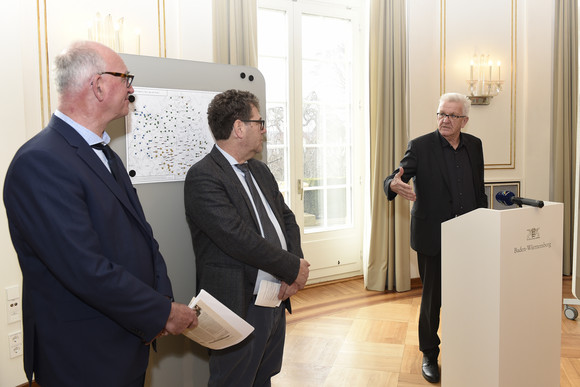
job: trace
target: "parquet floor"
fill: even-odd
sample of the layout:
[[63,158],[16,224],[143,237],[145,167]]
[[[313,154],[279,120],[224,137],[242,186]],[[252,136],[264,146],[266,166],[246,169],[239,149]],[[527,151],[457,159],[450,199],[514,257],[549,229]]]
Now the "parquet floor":
[[[365,386],[404,387],[441,385],[426,383],[421,374],[421,354],[418,349],[417,326],[421,292],[420,283],[416,283],[408,293],[365,291],[362,277],[333,283],[308,287],[293,297],[293,315],[287,315],[287,333],[283,367],[281,373],[271,380],[274,387]],[[560,387],[580,386],[580,317],[575,321],[569,320],[562,314],[561,378]],[[572,298],[570,277],[563,277],[563,298]]]

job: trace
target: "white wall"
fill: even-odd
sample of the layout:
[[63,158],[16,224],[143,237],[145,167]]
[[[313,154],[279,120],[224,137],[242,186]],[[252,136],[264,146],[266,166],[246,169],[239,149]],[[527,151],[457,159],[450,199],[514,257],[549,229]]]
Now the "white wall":
[[[552,54],[554,1],[534,2],[517,1],[517,33],[515,38],[505,32],[510,30],[512,1],[466,2],[462,0],[409,0],[409,42],[410,112],[411,138],[435,129],[435,109],[442,86],[448,91],[462,88],[468,73],[468,63],[463,63],[461,58],[470,58],[475,50],[486,50],[509,58],[501,61],[508,64],[512,41],[516,43],[515,82],[515,105],[511,106],[511,91],[496,97],[489,107],[476,107],[468,130],[485,139],[484,148],[486,161],[502,163],[513,158],[506,166],[490,167],[486,172],[486,181],[503,181],[518,180],[522,182],[522,196],[549,200],[552,66]],[[165,0],[124,1],[106,0],[99,2],[84,0],[22,0],[0,4],[0,49],[3,54],[0,64],[3,77],[3,92],[0,98],[0,107],[3,119],[3,150],[0,154],[0,183],[16,149],[26,140],[38,132],[58,103],[48,74],[53,57],[72,40],[87,38],[87,25],[97,12],[125,18],[126,25],[141,28],[141,54],[201,61],[212,61],[211,1]],[[6,324],[6,300],[4,288],[21,283],[21,275],[8,233],[3,204],[0,208],[0,312],[0,386],[14,386],[26,381],[22,369],[22,358],[8,359],[8,334],[20,328],[20,324]],[[480,9],[481,5],[500,10],[498,19],[478,18],[478,14],[490,11]],[[445,10],[446,48],[441,52],[442,6]],[[184,371],[185,386],[193,382]],[[490,36],[482,35],[476,31],[485,31]],[[442,54],[446,60],[442,71]]]
[[[13,32],[19,28],[20,2],[10,2],[3,5],[0,14],[0,44],[0,50],[3,54],[0,68],[3,75],[3,89],[0,95],[0,114],[3,118],[3,127],[2,132],[3,150],[0,154],[0,183],[3,187],[4,179],[8,165],[16,148],[24,141],[25,135],[24,129],[25,125],[22,60],[21,41]],[[0,385],[15,385],[25,380],[24,374],[22,370],[22,357],[10,360],[8,354],[8,334],[21,330],[21,323],[8,324],[6,318],[6,295],[4,288],[21,284],[21,276],[16,257],[10,241],[4,206],[0,208],[0,244],[1,248],[0,277]]]
[[522,53],[520,62],[522,75],[520,84],[522,92],[523,100],[519,108],[521,122],[518,126],[518,130],[522,135],[518,149],[522,166],[520,175],[523,181],[523,189],[522,196],[549,201],[551,176],[551,157],[552,119],[553,55],[555,6],[554,0],[538,2],[530,2],[520,1],[522,9],[522,26],[523,38],[521,44]]
[[432,131],[436,128],[435,114],[440,93],[454,91],[468,94],[469,63],[474,53],[488,53],[502,62],[502,77],[505,81],[503,91],[487,106],[472,106],[469,122],[465,130],[483,139],[486,166],[485,181],[518,180],[522,182],[522,194],[539,199],[548,200],[550,172],[549,168],[551,127],[552,59],[554,1],[532,2],[493,0],[482,2],[466,2],[462,0],[409,1],[409,26],[410,138]]

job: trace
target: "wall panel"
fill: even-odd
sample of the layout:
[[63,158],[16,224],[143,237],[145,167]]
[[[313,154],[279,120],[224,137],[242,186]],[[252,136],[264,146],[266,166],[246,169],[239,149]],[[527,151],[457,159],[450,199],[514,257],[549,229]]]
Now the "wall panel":
[[[472,105],[469,122],[466,130],[482,139],[484,145],[486,168],[515,168],[515,140],[516,116],[515,112],[517,92],[516,87],[517,43],[517,1],[491,0],[484,2],[468,2],[461,0],[442,0],[442,36],[441,65],[442,93],[454,91],[469,94],[468,81],[470,77],[470,63],[476,55],[476,60],[483,56],[486,63],[488,58],[493,62],[491,80],[498,80],[497,61],[501,62],[501,79],[505,81],[502,91],[492,99],[490,105]],[[486,79],[490,79],[487,67],[484,71]]]

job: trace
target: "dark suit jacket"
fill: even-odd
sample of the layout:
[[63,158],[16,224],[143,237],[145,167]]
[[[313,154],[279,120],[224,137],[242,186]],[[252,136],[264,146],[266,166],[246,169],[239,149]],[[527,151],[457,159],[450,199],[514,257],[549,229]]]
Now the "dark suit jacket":
[[197,279],[197,288],[207,291],[239,315],[245,318],[247,309],[252,299],[258,268],[290,284],[294,283],[299,271],[299,260],[303,255],[300,243],[300,230],[291,211],[286,205],[273,175],[264,163],[253,159],[248,161],[250,170],[271,207],[281,227],[287,242],[288,252],[262,238],[254,210],[248,196],[235,171],[215,145],[211,152],[190,168],[186,177],[184,192],[186,215],[191,232],[196,261]]
[[[449,186],[450,182],[438,132],[436,131],[419,137],[409,142],[407,150],[400,164],[404,169],[402,180],[407,183],[412,177],[417,198],[414,203],[411,212],[411,247],[418,252],[427,255],[437,255],[441,248],[441,223],[453,217],[453,200]],[[462,139],[469,156],[472,171],[474,191],[476,197],[477,207],[487,207],[487,199],[484,186],[484,169],[483,152],[481,140],[474,136],[466,133],[461,133]],[[397,195],[389,189],[390,183],[400,168],[398,168],[384,180],[384,190],[389,200],[393,200]]]
[[171,307],[172,291],[165,264],[126,171],[122,175],[124,189],[117,183],[93,150],[76,131],[54,115],[48,126],[19,149],[7,171],[4,188],[4,198],[12,240],[19,260],[23,276],[23,315],[25,372],[30,380],[33,370],[41,386],[126,386],[145,373],[148,361],[149,346],[144,344],[154,338],[164,327]]

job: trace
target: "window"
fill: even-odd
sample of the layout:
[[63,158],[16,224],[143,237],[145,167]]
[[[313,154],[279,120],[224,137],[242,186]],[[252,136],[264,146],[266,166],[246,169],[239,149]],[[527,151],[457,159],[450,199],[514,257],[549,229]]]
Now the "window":
[[[294,212],[305,235],[303,246],[323,241],[358,239],[352,254],[352,260],[359,260],[362,241],[362,217],[355,214],[362,214],[362,189],[360,185],[363,165],[359,156],[364,137],[360,102],[364,77],[361,68],[362,55],[354,48],[364,46],[360,39],[360,29],[358,21],[359,5],[351,7],[317,1],[269,0],[258,2],[258,67],[266,79],[267,162],[278,182],[287,202]],[[338,259],[327,263],[336,265],[346,261]]]

